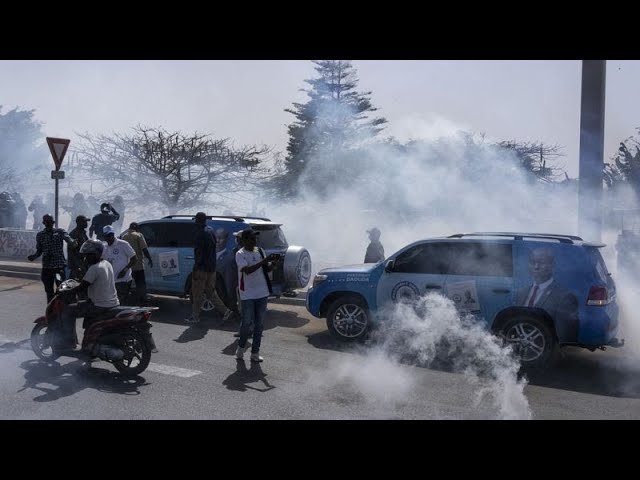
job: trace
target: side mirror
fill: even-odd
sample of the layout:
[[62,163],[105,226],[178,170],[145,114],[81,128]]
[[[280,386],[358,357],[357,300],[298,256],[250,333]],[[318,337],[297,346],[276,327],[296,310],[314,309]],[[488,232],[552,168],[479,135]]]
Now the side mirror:
[[390,260],[388,260],[385,264],[385,268],[384,266],[385,271],[389,273],[393,272],[394,264],[394,260],[392,259]]

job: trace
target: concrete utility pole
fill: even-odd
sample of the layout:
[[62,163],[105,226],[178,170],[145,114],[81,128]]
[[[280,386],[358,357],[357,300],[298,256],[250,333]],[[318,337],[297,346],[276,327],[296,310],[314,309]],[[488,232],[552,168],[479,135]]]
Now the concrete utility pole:
[[580,132],[579,187],[578,223],[579,235],[586,240],[595,241],[601,241],[601,235],[603,211],[603,173],[604,163],[603,159],[606,73],[606,60],[582,60],[582,78]]

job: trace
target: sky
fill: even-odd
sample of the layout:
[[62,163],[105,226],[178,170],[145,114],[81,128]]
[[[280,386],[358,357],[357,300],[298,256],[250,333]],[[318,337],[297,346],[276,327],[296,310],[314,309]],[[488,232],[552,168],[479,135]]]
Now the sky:
[[[305,102],[304,79],[314,78],[313,64],[308,60],[104,61],[30,61],[0,61],[0,104],[3,112],[16,107],[36,110],[36,118],[43,122],[44,135],[75,139],[75,132],[105,133],[124,132],[138,124],[188,132],[210,133],[217,138],[231,138],[236,145],[267,144],[282,152],[287,146],[287,125],[294,117],[283,110],[295,102]],[[500,60],[411,61],[353,60],[360,80],[359,91],[372,91],[372,101],[389,123],[384,133],[404,140],[411,138],[435,138],[462,129],[485,133],[489,140],[541,141],[561,146],[565,156],[560,161],[572,178],[578,176],[581,60],[530,61]],[[609,60],[607,64],[605,138],[605,160],[615,154],[619,142],[634,134],[640,125],[640,61]]]

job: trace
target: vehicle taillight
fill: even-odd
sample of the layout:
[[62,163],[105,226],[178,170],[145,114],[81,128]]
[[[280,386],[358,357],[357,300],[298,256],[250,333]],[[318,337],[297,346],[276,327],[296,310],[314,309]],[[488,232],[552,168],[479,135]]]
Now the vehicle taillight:
[[147,321],[149,320],[151,316],[151,312],[149,311],[148,311],[143,314],[142,319],[143,321]]
[[610,303],[610,300],[607,287],[597,286],[592,286],[590,289],[587,300],[587,305],[592,306],[604,306]]

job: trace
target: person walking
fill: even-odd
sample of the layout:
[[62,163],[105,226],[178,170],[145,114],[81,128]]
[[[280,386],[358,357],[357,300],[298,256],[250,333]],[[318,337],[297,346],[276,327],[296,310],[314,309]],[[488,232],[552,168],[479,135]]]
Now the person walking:
[[[47,303],[49,303],[55,294],[54,285],[65,280],[65,269],[66,263],[63,251],[63,241],[70,245],[76,244],[65,230],[58,228],[54,228],[54,218],[49,214],[45,214],[41,220],[45,228],[37,233],[36,238],[36,252],[27,257],[29,261],[33,261],[42,255],[42,266],[41,279],[43,283],[47,297]],[[56,277],[56,274],[60,277],[59,281]]]

